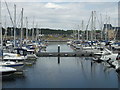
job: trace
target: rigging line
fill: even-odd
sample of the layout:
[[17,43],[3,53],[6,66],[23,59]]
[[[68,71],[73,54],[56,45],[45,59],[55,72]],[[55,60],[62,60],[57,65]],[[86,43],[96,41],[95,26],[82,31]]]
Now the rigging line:
[[99,26],[100,29],[101,27],[101,26],[100,22],[98,18],[98,15],[96,13],[96,18],[98,22]]
[[106,23],[106,15],[102,14],[103,16],[104,17],[105,17],[102,22],[102,23]]
[[21,20],[20,22],[21,18],[21,13],[20,13],[18,18],[17,25],[19,28],[20,26],[20,24]]
[[7,8],[10,18],[11,21],[13,26],[14,26],[13,20],[12,19],[11,14],[9,10],[7,2],[4,0],[5,2],[5,4]]
[[7,31],[6,24],[6,14],[5,16],[5,29],[4,27],[5,31],[5,32],[3,36],[3,41],[7,35]]
[[88,23],[85,30],[87,35],[86,38],[88,41],[89,37],[88,39],[89,35],[88,37],[88,31],[87,31],[90,21],[92,17],[92,15],[91,15],[88,21]]
[[91,15],[88,21],[88,23],[86,27],[86,31],[87,30],[91,19],[92,15]]

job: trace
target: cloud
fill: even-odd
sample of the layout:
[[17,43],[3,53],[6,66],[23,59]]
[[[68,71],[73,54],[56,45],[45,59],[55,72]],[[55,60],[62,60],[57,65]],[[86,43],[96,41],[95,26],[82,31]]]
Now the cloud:
[[[47,27],[54,28],[59,29],[57,28],[64,29],[72,29],[79,28],[76,26],[80,25],[82,20],[84,20],[85,27],[86,25],[87,24],[91,14],[91,10],[92,12],[93,10],[97,12],[98,16],[100,16],[99,14],[101,13],[103,16],[103,20],[105,20],[106,11],[109,14],[107,15],[111,17],[111,22],[113,26],[115,19],[117,19],[117,3],[107,3],[89,2],[90,3],[82,2],[48,2],[10,2],[9,4],[8,2],[9,9],[12,15],[13,18],[14,14],[14,3],[16,4],[17,8],[17,23],[18,21],[20,25],[20,16],[21,8],[24,8],[24,18],[27,16],[28,17],[29,25],[30,29],[32,27],[33,17],[35,17],[35,26],[37,22],[38,24],[39,22],[39,26],[42,27]],[[6,8],[5,4],[2,4],[2,13],[3,19],[2,17],[3,24],[5,21],[4,16],[6,15],[7,19],[8,17],[7,22],[8,24],[6,25],[11,25],[10,18],[9,20],[9,15]],[[24,20],[24,24],[25,24],[25,20]],[[97,22],[96,24],[98,25]],[[98,19],[100,19],[99,17]]]
[[56,9],[60,9],[65,8],[61,6],[54,3],[48,3],[44,6],[47,8]]

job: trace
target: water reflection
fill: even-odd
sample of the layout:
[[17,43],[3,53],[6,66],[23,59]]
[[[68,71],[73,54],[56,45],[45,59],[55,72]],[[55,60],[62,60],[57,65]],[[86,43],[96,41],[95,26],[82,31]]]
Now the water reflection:
[[11,82],[12,80],[12,82],[16,80],[17,79],[25,79],[26,76],[23,74],[18,75],[16,74],[12,74],[14,75],[6,76],[2,77],[2,81],[5,83],[6,82]]
[[[89,57],[40,57],[39,59],[35,61],[37,63],[35,63],[31,66],[27,66],[26,65],[25,70],[27,70],[24,74],[24,76],[15,76],[11,79],[7,79],[7,77],[5,81],[3,81],[3,87],[8,87],[27,88],[117,88],[120,84],[120,74],[117,74],[113,68],[109,68],[109,66],[105,63],[101,63],[93,62],[91,58]],[[62,46],[61,47],[61,51],[73,51],[71,48],[64,43],[51,43],[47,48],[46,50],[49,51],[57,51],[58,45]]]
[[118,89],[120,90],[120,73],[118,73]]
[[58,56],[58,64],[60,64],[60,56]]

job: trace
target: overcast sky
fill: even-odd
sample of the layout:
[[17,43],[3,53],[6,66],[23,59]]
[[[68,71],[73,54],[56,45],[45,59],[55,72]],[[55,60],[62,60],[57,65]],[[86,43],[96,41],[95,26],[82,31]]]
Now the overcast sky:
[[[118,2],[120,0],[7,0],[5,1],[12,2]],[[3,1],[4,1],[5,0],[3,0]]]
[[[32,23],[34,18],[35,25],[34,26],[35,28],[37,23],[40,28],[45,28],[62,29],[81,29],[81,21],[84,20],[84,28],[85,28],[91,15],[92,10],[93,11],[96,11],[97,16],[96,23],[96,28],[99,28],[100,26],[98,22],[98,21],[100,22],[101,21],[100,16],[101,13],[102,15],[102,20],[104,24],[106,21],[106,14],[109,18],[110,16],[110,23],[114,26],[118,25],[117,24],[118,12],[118,4],[117,0],[113,2],[112,1],[114,0],[110,0],[108,1],[110,2],[106,2],[109,0],[103,1],[101,0],[97,0],[97,2],[94,0],[57,0],[34,0],[34,3],[33,0],[29,0],[29,3],[28,0],[6,0],[8,4],[9,9],[11,13],[13,19],[14,11],[14,4],[16,4],[17,8],[17,24],[19,27],[20,23],[20,16],[21,8],[24,8],[24,27],[25,25],[25,17],[28,17],[29,27],[29,28],[33,27]],[[8,12],[4,2],[2,4],[2,22],[4,27],[5,17],[6,15],[6,18],[7,26],[11,26],[11,22],[10,21]],[[79,28],[78,26],[79,24]]]

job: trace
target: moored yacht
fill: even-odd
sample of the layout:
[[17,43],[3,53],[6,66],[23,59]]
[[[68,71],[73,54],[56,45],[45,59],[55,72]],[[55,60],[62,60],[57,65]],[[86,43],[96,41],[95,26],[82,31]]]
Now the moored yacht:
[[25,56],[21,56],[20,54],[8,53],[3,53],[3,60],[5,61],[9,61],[7,60],[12,61],[23,61],[27,59],[27,57]]
[[118,55],[118,53],[114,53],[110,50],[106,48],[99,48],[97,52],[95,53],[94,54],[93,60],[105,61],[113,59],[113,60],[117,60],[116,59]]
[[0,66],[0,72],[2,75],[0,76],[8,76],[16,72],[16,69],[9,67],[4,67]]
[[26,55],[28,60],[31,59],[37,59],[38,58],[35,53],[35,49],[33,48],[22,47],[22,49],[26,50],[27,55],[26,53]]
[[23,69],[21,68],[25,65],[24,64],[23,62],[19,62],[7,61],[1,61],[0,64],[0,66],[6,67],[10,67],[14,68],[18,70]]
[[120,55],[118,53],[117,57],[115,57],[111,59],[110,58],[107,62],[117,70],[115,71],[120,71]]

